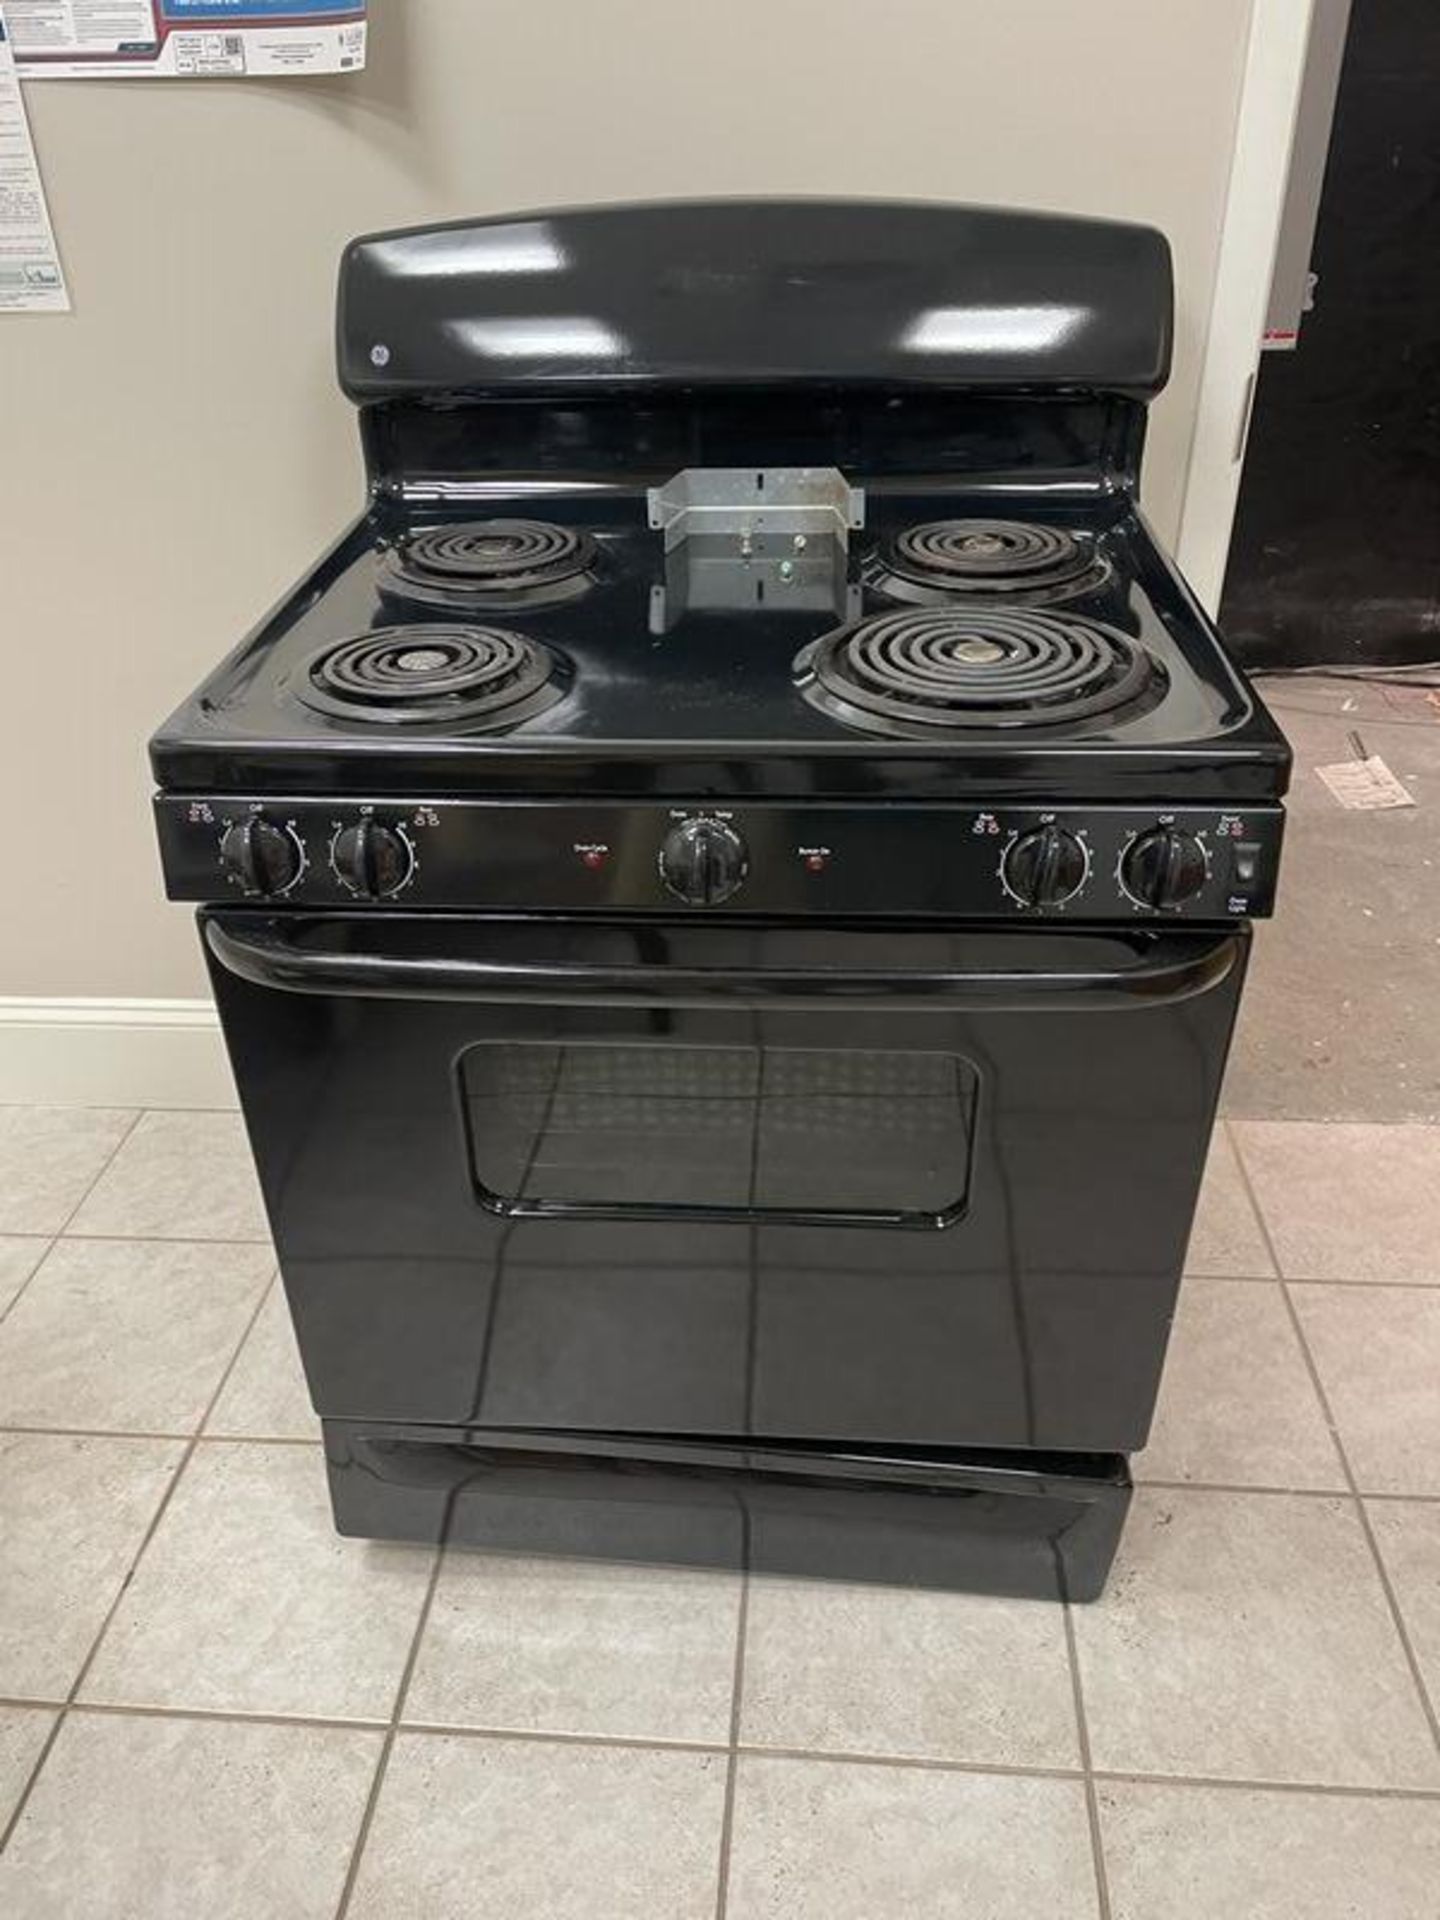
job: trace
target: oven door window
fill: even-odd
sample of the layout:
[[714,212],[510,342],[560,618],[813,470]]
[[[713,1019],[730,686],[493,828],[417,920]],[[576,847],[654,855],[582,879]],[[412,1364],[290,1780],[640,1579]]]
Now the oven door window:
[[965,1210],[978,1076],[960,1056],[923,1052],[588,1042],[492,1042],[472,1044],[459,1059],[459,1075],[473,1177],[481,1204],[502,1214],[668,1212],[813,1220],[842,1218],[946,1226]]

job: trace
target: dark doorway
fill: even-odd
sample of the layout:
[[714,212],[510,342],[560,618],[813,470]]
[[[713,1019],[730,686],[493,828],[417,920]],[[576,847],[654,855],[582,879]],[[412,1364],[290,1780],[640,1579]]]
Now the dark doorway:
[[1264,357],[1222,607],[1224,630],[1245,665],[1413,663],[1440,657],[1440,105],[1440,7],[1435,0],[1354,0],[1313,260],[1319,283],[1297,350]]

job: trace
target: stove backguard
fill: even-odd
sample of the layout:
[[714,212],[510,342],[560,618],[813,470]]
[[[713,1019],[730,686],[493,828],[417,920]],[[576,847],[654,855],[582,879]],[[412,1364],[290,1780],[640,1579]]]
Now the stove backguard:
[[643,478],[660,487],[686,468],[836,467],[851,476],[902,472],[1122,490],[1137,478],[1146,405],[1169,378],[1173,323],[1172,261],[1164,236],[1143,226],[1028,212],[909,202],[781,200],[680,202],[556,210],[365,236],[346,248],[338,284],[337,353],[341,385],[359,407],[372,494],[461,503],[497,474]]
[[340,270],[336,349],[341,383],[358,403],[498,391],[635,392],[734,385],[833,387],[855,381],[894,387],[1113,392],[1147,400],[1166,383],[1171,355],[1173,294],[1169,244],[1151,227],[1037,212],[919,202],[809,199],[687,200],[549,210],[364,236],[347,246]]

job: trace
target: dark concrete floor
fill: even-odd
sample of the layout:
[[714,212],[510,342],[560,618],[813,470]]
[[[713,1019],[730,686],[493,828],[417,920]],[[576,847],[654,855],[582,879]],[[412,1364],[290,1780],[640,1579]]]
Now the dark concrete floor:
[[[1258,689],[1293,743],[1295,759],[1277,916],[1256,929],[1255,956],[1225,1087],[1224,1110],[1245,1117],[1392,1121],[1440,1119],[1440,707],[1423,690],[1305,677],[1262,679]],[[1381,755],[1419,803],[1412,809],[1366,812],[1343,810],[1314,772],[1316,766],[1354,758],[1350,732],[1358,731],[1367,752]]]

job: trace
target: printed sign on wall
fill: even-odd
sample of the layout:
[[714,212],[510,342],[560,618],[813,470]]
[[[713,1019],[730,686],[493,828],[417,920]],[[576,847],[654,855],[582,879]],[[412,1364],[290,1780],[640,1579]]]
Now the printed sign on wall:
[[366,62],[366,0],[7,0],[15,58],[24,78],[128,77],[237,78],[344,72],[361,69]]
[[0,312],[68,312],[69,297],[52,230],[3,8],[0,4]]

